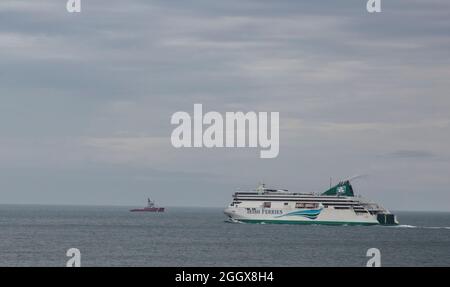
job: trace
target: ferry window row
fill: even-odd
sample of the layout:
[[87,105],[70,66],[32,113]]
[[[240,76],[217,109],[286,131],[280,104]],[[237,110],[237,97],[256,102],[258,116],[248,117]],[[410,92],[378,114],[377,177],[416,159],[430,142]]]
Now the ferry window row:
[[296,203],[295,207],[298,208],[311,208],[309,209],[317,208],[319,207],[319,203],[310,203],[300,202],[296,202]]

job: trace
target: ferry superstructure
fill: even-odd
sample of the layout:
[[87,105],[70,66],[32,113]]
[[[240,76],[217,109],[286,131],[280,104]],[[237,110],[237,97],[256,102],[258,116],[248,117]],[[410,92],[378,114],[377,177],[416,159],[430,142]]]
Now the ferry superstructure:
[[288,190],[266,188],[264,184],[259,186],[256,190],[250,191],[238,191],[234,193],[232,202],[224,211],[231,222],[260,223],[318,224],[335,225],[397,225],[398,222],[395,215],[379,205],[375,203],[354,195],[353,188],[349,180],[340,183],[321,194],[288,192]]

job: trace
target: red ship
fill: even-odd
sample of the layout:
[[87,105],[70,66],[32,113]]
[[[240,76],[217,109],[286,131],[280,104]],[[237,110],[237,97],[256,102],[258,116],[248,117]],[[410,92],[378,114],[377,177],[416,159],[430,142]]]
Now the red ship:
[[135,209],[132,209],[129,211],[134,212],[164,212],[165,210],[165,208],[164,207],[160,207],[156,206],[154,202],[149,199],[151,198],[148,198],[148,203],[147,207]]

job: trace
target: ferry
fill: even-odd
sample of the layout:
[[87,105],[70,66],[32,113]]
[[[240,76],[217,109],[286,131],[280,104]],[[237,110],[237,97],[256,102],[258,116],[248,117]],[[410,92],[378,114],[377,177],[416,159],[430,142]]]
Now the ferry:
[[355,195],[350,180],[345,180],[332,187],[326,191],[320,194],[314,193],[304,193],[290,192],[284,189],[269,189],[262,183],[256,190],[248,191],[238,191],[234,193],[232,202],[224,211],[230,222],[253,223],[301,224],[347,225],[399,225],[396,216],[378,204]]
[[164,212],[165,210],[165,208],[163,207],[159,207],[155,205],[154,201],[153,201],[149,198],[148,197],[148,202],[146,207],[134,209],[129,210],[132,212]]

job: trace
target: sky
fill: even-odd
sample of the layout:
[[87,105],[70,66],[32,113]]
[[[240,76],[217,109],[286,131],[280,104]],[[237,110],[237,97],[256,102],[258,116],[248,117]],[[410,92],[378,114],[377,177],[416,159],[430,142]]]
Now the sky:
[[[166,206],[197,206],[226,207],[235,189],[250,189],[263,181],[269,186],[301,192],[320,192],[329,188],[330,176],[334,182],[359,174],[367,175],[353,182],[356,193],[376,201],[393,210],[417,210],[450,211],[450,2],[445,0],[382,0],[382,13],[368,14],[365,0],[328,1],[204,0],[189,1],[109,0],[82,1],[82,13],[67,13],[65,0],[1,0],[0,6],[0,204],[145,205],[147,196]],[[171,115],[179,110],[192,114],[194,103],[201,103],[205,112],[263,111],[280,113],[280,152],[276,159],[260,159],[258,148],[174,148],[169,139],[175,126],[170,124]]]

